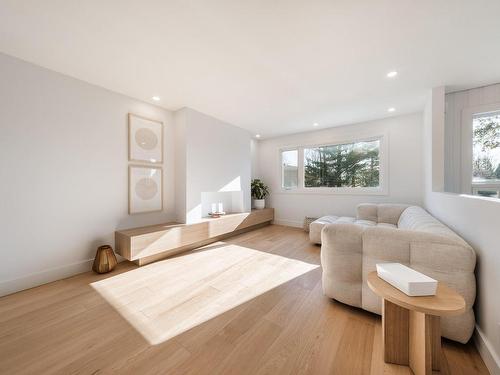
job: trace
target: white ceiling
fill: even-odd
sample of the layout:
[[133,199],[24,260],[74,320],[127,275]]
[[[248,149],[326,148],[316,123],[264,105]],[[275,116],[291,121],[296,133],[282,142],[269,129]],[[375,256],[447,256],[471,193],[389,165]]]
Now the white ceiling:
[[[395,107],[394,115],[419,111],[423,106],[426,89],[447,84],[452,90],[500,82],[500,0],[434,0],[331,0],[325,1],[301,0],[179,0],[175,1],[147,0],[0,0],[0,51],[123,94],[150,102],[153,95],[161,96],[160,106],[173,110],[188,106],[267,137],[313,129],[311,124],[318,122],[322,128],[389,116],[386,108]],[[386,79],[386,72],[397,69],[399,75],[395,80]]]

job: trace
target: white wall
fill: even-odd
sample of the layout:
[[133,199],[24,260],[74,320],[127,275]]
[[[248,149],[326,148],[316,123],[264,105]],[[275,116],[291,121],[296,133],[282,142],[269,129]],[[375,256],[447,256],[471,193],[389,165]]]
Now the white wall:
[[[442,132],[445,126],[444,119],[444,88],[436,88],[430,93],[424,114],[423,143],[425,185],[424,192],[424,204],[426,209],[461,235],[475,249],[477,256],[477,266],[476,270],[477,284],[477,298],[475,306],[477,329],[475,340],[482,356],[489,368],[492,374],[500,374],[500,363],[499,359],[500,347],[500,300],[499,296],[500,280],[500,201],[496,199],[454,194],[437,191],[432,186],[439,186],[444,179],[444,173],[439,173],[443,166],[444,144],[443,140],[432,136]],[[438,148],[442,149],[433,155]],[[442,181],[432,181],[437,178]]]
[[258,145],[258,140],[254,139],[252,139],[250,143],[251,159],[251,177],[252,179],[256,178],[260,175],[259,166]]
[[[395,202],[417,204],[422,204],[422,161],[421,148],[422,130],[422,114],[413,114],[353,125],[332,128],[258,141],[258,165],[256,169],[258,175],[254,176],[262,178],[271,188],[270,205],[275,208],[276,222],[287,225],[301,226],[305,216],[317,217],[329,214],[346,215],[354,216],[356,204],[367,202]],[[279,150],[283,147],[308,144],[322,144],[330,142],[342,141],[356,136],[364,138],[386,134],[388,138],[388,194],[382,195],[316,194],[285,192],[280,191],[281,178],[280,173]]]
[[[177,166],[176,199],[178,203],[177,216],[177,221],[190,223],[198,221],[210,211],[207,204],[223,202],[225,210],[232,212],[250,211],[251,146],[251,136],[249,132],[189,108],[183,108],[175,113],[176,129],[177,127],[176,142]],[[206,198],[208,202],[202,202],[202,196]]]
[[175,197],[176,201],[175,210],[175,215],[176,221],[182,223],[186,222],[186,215],[187,211],[186,200],[186,187],[187,175],[186,171],[187,159],[187,155],[186,124],[187,120],[186,111],[182,110],[179,110],[173,113],[174,127],[174,133],[175,147],[174,151],[175,157],[175,179],[174,183],[175,187]]
[[[159,108],[0,54],[0,233],[2,240],[0,270],[0,295],[89,270],[97,245],[114,244],[115,229],[165,222],[174,218],[174,168],[172,113]],[[164,125],[164,212],[128,216],[128,191],[127,116],[129,112],[162,121]]]

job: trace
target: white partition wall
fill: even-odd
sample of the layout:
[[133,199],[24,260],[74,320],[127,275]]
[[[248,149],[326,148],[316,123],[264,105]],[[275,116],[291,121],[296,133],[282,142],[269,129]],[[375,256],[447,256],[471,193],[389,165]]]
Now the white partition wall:
[[423,139],[424,171],[424,206],[430,213],[449,226],[468,242],[475,249],[477,256],[476,276],[477,280],[477,297],[475,306],[476,320],[476,329],[475,340],[479,350],[487,366],[492,374],[500,374],[500,300],[498,296],[498,288],[500,284],[500,254],[499,250],[500,238],[500,232],[498,228],[500,221],[500,199],[489,198],[443,192],[439,187],[443,187],[444,176],[443,172],[444,141],[438,134],[443,134],[445,126],[445,92],[443,86],[432,90],[429,95],[424,115]]
[[175,113],[177,138],[176,139],[176,164],[178,169],[176,185],[177,206],[177,218],[178,222],[192,223],[196,222],[209,213],[212,205],[221,203],[224,211],[229,212],[245,212],[251,209],[250,189],[251,167],[251,134],[247,131],[204,114],[188,108],[183,108]]

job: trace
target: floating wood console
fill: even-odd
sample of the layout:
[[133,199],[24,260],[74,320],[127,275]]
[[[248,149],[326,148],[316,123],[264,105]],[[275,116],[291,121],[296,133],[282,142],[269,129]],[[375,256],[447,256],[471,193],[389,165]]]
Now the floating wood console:
[[167,223],[144,227],[128,229],[115,232],[115,246],[117,253],[129,260],[134,261],[140,266],[174,254],[191,249],[252,229],[257,226],[268,225],[274,218],[274,209],[268,208],[260,210],[253,210],[249,213],[238,213],[230,214],[217,218],[209,218],[203,219],[199,222],[191,224]]

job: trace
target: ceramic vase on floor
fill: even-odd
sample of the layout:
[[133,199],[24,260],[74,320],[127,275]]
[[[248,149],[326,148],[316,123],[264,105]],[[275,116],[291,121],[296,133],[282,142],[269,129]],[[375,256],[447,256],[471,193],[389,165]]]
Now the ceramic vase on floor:
[[100,274],[109,272],[113,270],[117,264],[117,260],[113,250],[111,246],[107,245],[103,245],[98,248],[96,254],[92,269],[95,272]]

